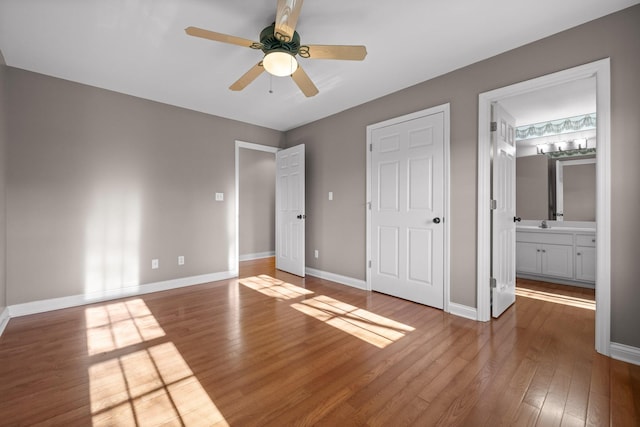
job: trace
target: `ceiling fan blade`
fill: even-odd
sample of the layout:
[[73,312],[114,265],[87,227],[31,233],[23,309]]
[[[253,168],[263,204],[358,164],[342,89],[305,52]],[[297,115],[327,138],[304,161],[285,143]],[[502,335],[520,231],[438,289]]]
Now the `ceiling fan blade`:
[[289,42],[293,37],[297,22],[302,6],[303,0],[278,0],[274,34],[276,38],[282,41]]
[[190,26],[185,29],[185,32],[189,35],[193,36],[207,39],[221,42],[231,44],[258,49],[261,47],[261,44],[248,39],[243,38],[220,33],[195,27]]
[[251,83],[264,71],[264,67],[262,65],[262,60],[248,71],[229,87],[230,90],[236,91],[240,91],[242,90]]
[[320,92],[300,65],[295,72],[291,76],[294,81],[306,97],[311,97]]
[[306,46],[301,46],[299,55],[303,57],[307,57],[311,59],[326,59],[349,60],[363,60],[367,54],[366,47],[359,45],[310,45]]

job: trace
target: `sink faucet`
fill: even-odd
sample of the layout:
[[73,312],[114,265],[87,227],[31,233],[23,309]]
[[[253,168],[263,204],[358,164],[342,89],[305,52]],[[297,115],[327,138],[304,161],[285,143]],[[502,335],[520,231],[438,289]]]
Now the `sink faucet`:
[[541,228],[548,228],[547,222],[546,220],[542,220],[540,227]]

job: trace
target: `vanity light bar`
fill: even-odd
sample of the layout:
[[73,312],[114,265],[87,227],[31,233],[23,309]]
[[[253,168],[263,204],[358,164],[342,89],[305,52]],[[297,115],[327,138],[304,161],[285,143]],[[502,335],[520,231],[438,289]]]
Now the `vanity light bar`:
[[536,146],[536,150],[537,154],[545,154],[550,155],[553,153],[559,156],[581,155],[595,153],[595,148],[589,148],[587,142],[587,138],[582,138],[569,141],[561,141],[556,143],[542,144]]

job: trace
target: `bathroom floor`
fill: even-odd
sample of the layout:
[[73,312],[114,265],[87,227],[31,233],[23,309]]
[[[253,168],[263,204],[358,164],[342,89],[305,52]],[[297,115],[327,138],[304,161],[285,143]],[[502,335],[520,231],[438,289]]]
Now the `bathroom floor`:
[[526,279],[520,278],[516,278],[516,289],[526,289],[534,291],[570,297],[573,297],[595,302],[595,288],[586,288],[561,284]]

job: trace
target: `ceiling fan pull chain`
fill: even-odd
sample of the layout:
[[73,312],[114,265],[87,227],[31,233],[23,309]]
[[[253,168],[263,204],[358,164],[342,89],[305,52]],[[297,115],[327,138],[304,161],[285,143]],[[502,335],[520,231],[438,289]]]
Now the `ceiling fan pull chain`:
[[269,93],[271,94],[273,93],[272,84],[273,79],[273,75],[269,74]]

